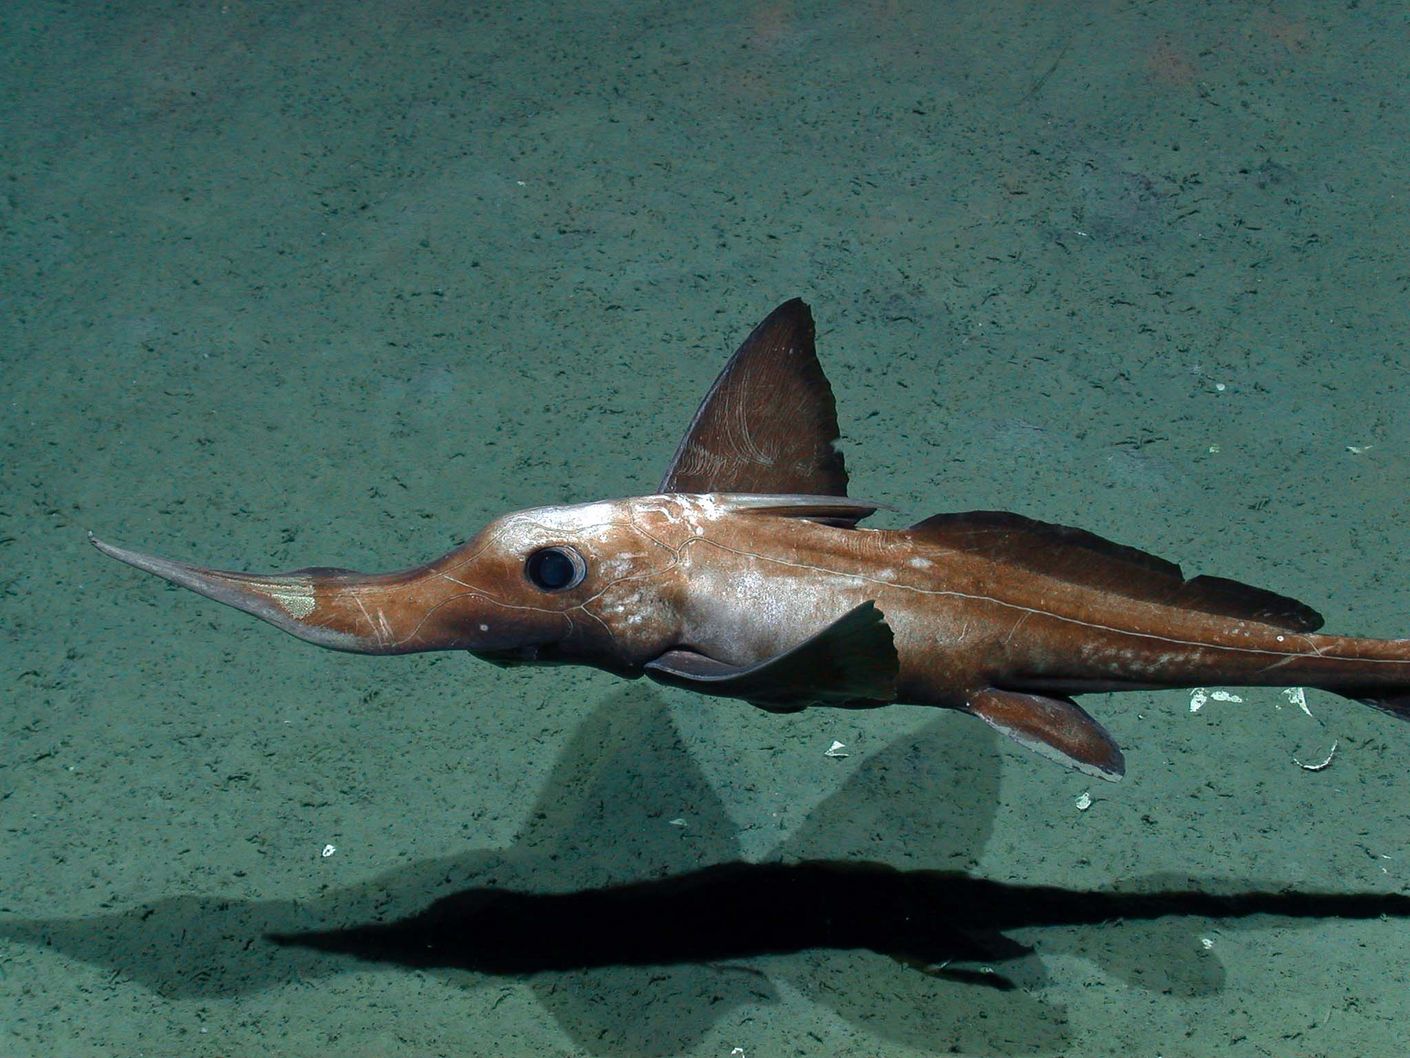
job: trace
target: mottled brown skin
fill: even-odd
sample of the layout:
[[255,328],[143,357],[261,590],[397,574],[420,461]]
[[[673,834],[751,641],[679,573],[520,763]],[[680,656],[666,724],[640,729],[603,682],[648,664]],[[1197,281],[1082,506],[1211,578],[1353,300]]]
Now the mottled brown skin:
[[1098,776],[1118,778],[1125,766],[1113,739],[1067,696],[1086,692],[1207,685],[1309,685],[1348,695],[1404,717],[1410,688],[1410,642],[1319,635],[1317,614],[1292,600],[1230,581],[1184,577],[1176,566],[1075,530],[988,511],[937,517],[903,530],[857,527],[876,506],[848,499],[831,392],[813,353],[811,316],[800,301],[781,305],[745,342],[707,395],[656,495],[523,511],[497,518],[469,543],[424,566],[382,576],[316,568],[264,577],[205,569],[93,542],[107,554],[255,615],[320,646],[375,655],[461,648],[500,664],[577,663],[787,710],[813,703],[859,706],[904,702],[970,711],[1024,744]]
[[[894,632],[899,662],[897,701],[962,708],[975,693],[990,687],[1075,694],[1141,688],[1213,685],[1312,686],[1343,692],[1402,688],[1410,678],[1410,642],[1292,633],[1270,625],[1153,603],[1050,578],[928,543],[906,530],[841,529],[801,520],[747,516],[724,517],[682,549],[691,590],[684,607],[701,651],[746,666],[781,651],[866,599],[874,600]],[[760,612],[778,616],[767,621],[749,618]],[[754,585],[763,586],[763,600],[752,593]]]

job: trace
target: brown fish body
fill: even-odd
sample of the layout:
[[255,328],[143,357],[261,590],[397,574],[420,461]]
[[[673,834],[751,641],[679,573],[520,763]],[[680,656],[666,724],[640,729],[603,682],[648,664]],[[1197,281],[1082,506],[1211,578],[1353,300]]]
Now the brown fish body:
[[1146,688],[1212,685],[1310,686],[1365,694],[1410,682],[1410,642],[1295,633],[1269,624],[1163,604],[1038,574],[1023,568],[930,543],[912,530],[842,529],[805,520],[746,513],[728,515],[695,532],[679,550],[689,590],[681,605],[680,636],[702,652],[745,667],[782,651],[868,600],[874,600],[892,629],[899,661],[896,701],[965,709],[971,695],[987,688],[1061,690],[1069,694]]
[[1087,692],[1209,685],[1311,685],[1363,700],[1397,716],[1410,716],[1410,642],[1317,635],[1321,617],[1295,600],[1230,580],[1185,576],[1169,562],[1078,530],[993,511],[938,515],[905,529],[860,528],[877,506],[848,498],[832,394],[814,354],[811,315],[800,300],[771,313],[734,355],[703,401],[655,494],[626,499],[519,511],[497,518],[468,543],[425,565],[382,576],[320,567],[258,576],[196,567],[93,541],[104,553],[255,615],[322,647],[372,654],[461,649],[500,664],[576,663],[786,711],[816,704],[863,708],[902,702],[967,710],[1034,750],[1105,778],[1119,778],[1125,764],[1114,740],[1068,696]]

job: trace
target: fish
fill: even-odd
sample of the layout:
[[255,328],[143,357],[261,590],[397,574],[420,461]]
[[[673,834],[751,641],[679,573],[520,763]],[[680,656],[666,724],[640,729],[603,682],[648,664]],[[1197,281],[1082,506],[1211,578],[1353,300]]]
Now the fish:
[[896,530],[860,525],[885,505],[850,498],[833,391],[818,359],[812,313],[797,297],[778,306],[744,340],[705,395],[654,492],[647,495],[522,510],[497,517],[468,542],[425,564],[381,575],[323,566],[262,575],[199,567],[88,538],[101,553],[268,622],[305,641],[336,650],[377,656],[456,649],[502,666],[576,664],[784,713],[815,706],[866,709],[902,703],[955,710],[978,718],[1019,744],[1089,775],[1115,781],[1125,773],[1125,759],[1113,735],[1073,699],[1083,694],[1209,686],[1314,686],[1410,720],[1410,641],[1319,634],[1322,616],[1294,598],[1217,576],[1187,576],[1172,562],[1081,530],[999,510],[941,513]]

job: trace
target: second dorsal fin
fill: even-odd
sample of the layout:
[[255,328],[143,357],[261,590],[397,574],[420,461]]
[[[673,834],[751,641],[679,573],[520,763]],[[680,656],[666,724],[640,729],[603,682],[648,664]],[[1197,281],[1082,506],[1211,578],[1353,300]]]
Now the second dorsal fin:
[[977,511],[931,516],[906,531],[924,542],[978,555],[1072,583],[1158,603],[1260,622],[1296,632],[1312,632],[1322,626],[1322,616],[1297,600],[1222,577],[1199,576],[1186,580],[1178,565],[1141,550],[1114,543],[1080,529],[1038,521],[1007,512]]

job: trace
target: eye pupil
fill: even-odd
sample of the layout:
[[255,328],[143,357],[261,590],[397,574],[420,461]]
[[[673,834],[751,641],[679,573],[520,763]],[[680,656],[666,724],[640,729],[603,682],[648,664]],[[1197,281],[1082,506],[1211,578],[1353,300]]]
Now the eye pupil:
[[578,585],[585,575],[585,567],[582,558],[574,551],[565,547],[547,547],[534,552],[526,559],[525,574],[531,583],[545,591],[559,591]]

